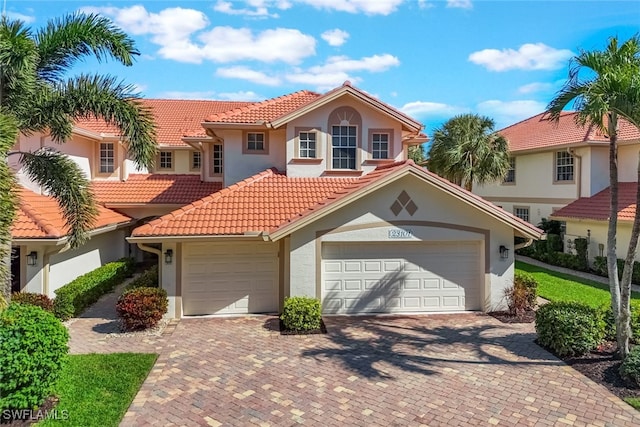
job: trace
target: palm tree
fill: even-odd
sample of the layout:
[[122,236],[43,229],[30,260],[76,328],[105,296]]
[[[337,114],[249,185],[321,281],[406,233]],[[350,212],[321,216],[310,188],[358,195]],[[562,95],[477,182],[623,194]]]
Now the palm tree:
[[618,121],[621,116],[636,126],[640,126],[640,39],[636,36],[619,45],[617,37],[610,38],[606,49],[599,51],[581,51],[576,57],[572,58],[567,81],[547,107],[547,112],[552,120],[558,121],[562,110],[571,104],[577,113],[575,118],[578,125],[593,124],[609,137],[610,220],[608,225],[607,248],[607,261],[612,309],[614,314],[619,356],[625,358],[629,351],[630,325],[630,301],[632,269],[640,231],[640,163],[638,169],[638,187],[636,215],[634,219],[630,241],[621,280],[618,280],[616,241],[618,202],[618,172],[617,159]]
[[499,134],[494,132],[495,122],[490,118],[474,114],[461,114],[450,119],[434,132],[433,143],[429,152],[428,167],[431,171],[465,188],[470,191],[474,183],[483,184],[502,180],[509,169],[509,153],[507,140]]
[[[134,57],[139,55],[132,39],[105,18],[96,15],[72,14],[49,22],[45,28],[33,31],[22,22],[3,17],[0,22],[0,158],[19,154],[25,173],[59,202],[69,230],[69,245],[76,247],[85,241],[96,214],[90,183],[76,164],[66,156],[54,150],[42,149],[32,152],[10,152],[19,133],[28,134],[40,132],[50,135],[55,142],[63,142],[71,136],[74,122],[82,118],[102,119],[120,129],[130,158],[142,167],[151,167],[156,152],[155,129],[151,112],[144,108],[132,87],[117,81],[114,77],[88,74],[68,76],[72,66],[86,57],[93,56],[100,61],[113,59],[127,66],[132,65]],[[10,229],[17,207],[15,180],[5,161],[0,163],[0,261],[0,273],[6,299],[10,298],[9,269],[6,261],[10,252]]]

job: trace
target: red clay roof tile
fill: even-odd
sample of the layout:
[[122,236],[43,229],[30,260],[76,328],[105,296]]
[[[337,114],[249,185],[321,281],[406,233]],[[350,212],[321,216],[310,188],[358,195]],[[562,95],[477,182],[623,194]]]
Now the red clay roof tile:
[[[608,187],[593,196],[580,198],[553,213],[551,218],[565,218],[586,219],[608,221],[610,216],[610,192]],[[633,221],[636,210],[636,194],[638,182],[621,182],[619,185],[619,196],[618,219],[622,221]]]
[[[11,229],[11,234],[13,239],[57,239],[67,236],[68,229],[57,201],[51,197],[37,194],[27,189],[23,188],[19,192],[19,207],[16,218],[13,223]],[[130,222],[132,218],[98,205],[98,217],[92,229],[102,228],[106,226]]]
[[[562,112],[557,124],[551,121],[542,113],[500,130],[499,133],[509,140],[509,150],[513,152],[586,142],[598,142],[607,143],[609,139],[593,126],[580,127],[575,121],[576,112]],[[640,131],[624,119],[620,119],[618,132],[620,141],[640,140]]]
[[222,188],[222,182],[202,182],[199,175],[163,174],[131,174],[126,181],[109,180],[92,182],[93,190],[97,200],[103,204],[175,204],[184,205],[216,192]]

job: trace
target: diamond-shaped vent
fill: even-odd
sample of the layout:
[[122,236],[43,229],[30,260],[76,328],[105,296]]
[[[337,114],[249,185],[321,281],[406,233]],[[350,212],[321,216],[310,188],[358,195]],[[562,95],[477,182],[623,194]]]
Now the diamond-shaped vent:
[[398,197],[391,206],[390,208],[396,217],[401,213],[403,209],[406,209],[410,216],[413,216],[418,209],[418,206],[413,202],[411,198],[406,191],[403,190]]

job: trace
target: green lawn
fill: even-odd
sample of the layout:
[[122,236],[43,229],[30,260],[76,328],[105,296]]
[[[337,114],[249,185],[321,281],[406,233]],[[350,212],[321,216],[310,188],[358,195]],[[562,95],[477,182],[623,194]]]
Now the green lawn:
[[157,354],[118,353],[116,354],[101,354],[73,355],[69,356],[69,362],[63,372],[60,380],[55,389],[55,393],[60,399],[55,409],[60,418],[65,418],[68,414],[68,419],[46,420],[38,424],[45,426],[66,425],[89,427],[90,426],[118,426],[123,416],[155,362]]
[[[596,308],[606,304],[610,304],[610,294],[608,285],[574,276],[553,271],[521,262],[516,260],[516,270],[529,273],[537,279],[538,283],[538,292],[539,296],[551,301],[577,301],[585,303]],[[640,304],[640,293],[632,292],[632,301],[637,299]]]

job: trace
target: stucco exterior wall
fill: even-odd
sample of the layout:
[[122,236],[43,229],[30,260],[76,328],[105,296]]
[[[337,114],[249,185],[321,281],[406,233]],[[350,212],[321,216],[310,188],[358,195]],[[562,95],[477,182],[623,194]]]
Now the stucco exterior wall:
[[[591,262],[595,256],[600,256],[599,244],[603,244],[603,255],[606,256],[607,246],[608,221],[592,221],[566,220],[565,251],[569,253],[567,240],[573,240],[577,237],[589,237],[588,255]],[[618,258],[624,258],[626,257],[631,231],[631,224],[626,222],[619,222],[617,230],[617,250]],[[636,261],[640,262],[640,251],[635,256]]]
[[161,147],[159,151],[168,151],[173,153],[173,169],[161,169],[159,166],[159,158],[156,159],[154,173],[159,174],[188,174],[199,175],[201,170],[191,170],[191,153],[195,150],[185,149],[177,149],[166,147]]
[[[634,144],[632,145],[619,145],[618,150],[618,162],[619,182],[633,182],[637,181],[638,162],[640,149],[640,144]],[[607,170],[606,168],[607,185],[608,187],[608,157],[607,159]]]
[[[308,226],[293,233],[290,240],[289,279],[289,291],[291,296],[304,295],[320,297],[320,254],[321,242],[332,241],[389,242],[389,229],[410,228],[413,233],[412,241],[444,241],[459,240],[479,242],[482,249],[481,270],[479,280],[486,310],[504,307],[503,289],[513,284],[513,229],[454,198],[446,195],[415,177],[404,177],[353,203],[340,209]],[[412,217],[405,209],[396,217],[389,208],[404,189],[419,208]],[[499,245],[504,245],[511,249],[508,259],[500,259]],[[319,234],[320,231],[334,230],[333,234]],[[345,232],[339,233],[334,232],[342,226]],[[396,243],[402,240],[392,239]]]

